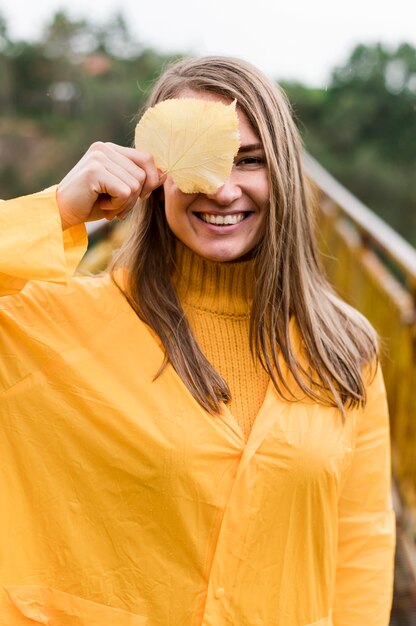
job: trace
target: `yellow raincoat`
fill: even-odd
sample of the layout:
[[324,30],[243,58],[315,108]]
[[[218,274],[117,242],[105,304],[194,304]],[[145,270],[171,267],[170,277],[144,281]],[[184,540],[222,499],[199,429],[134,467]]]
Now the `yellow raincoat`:
[[307,400],[289,403],[281,399],[270,385],[247,444],[237,424],[225,406],[221,415],[213,418],[197,404],[171,366],[154,382],[164,354],[154,333],[140,321],[108,277],[70,277],[85,250],[86,237],[83,225],[62,233],[53,190],[0,204],[0,280],[3,297],[0,301],[0,626],[248,626],[387,626],[392,593],[394,521],[389,495],[390,475],[389,432],[385,393],[380,371],[369,388],[366,410],[350,410],[345,427],[337,410]]

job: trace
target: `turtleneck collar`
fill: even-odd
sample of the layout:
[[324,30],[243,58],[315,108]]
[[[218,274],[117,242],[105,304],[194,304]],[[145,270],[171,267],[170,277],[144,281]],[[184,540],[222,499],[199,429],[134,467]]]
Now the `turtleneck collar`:
[[179,241],[176,242],[176,266],[173,279],[180,299],[183,304],[215,313],[219,315],[248,316],[251,309],[254,287],[254,274],[255,260],[236,262],[217,262],[206,259],[193,252]]

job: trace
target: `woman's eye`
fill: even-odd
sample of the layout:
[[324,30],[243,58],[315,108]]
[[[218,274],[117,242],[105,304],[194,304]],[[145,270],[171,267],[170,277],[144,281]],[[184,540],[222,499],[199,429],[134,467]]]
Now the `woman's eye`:
[[260,167],[264,165],[265,161],[264,157],[260,156],[246,156],[242,158],[241,158],[236,161],[236,165],[244,167],[244,166],[253,167]]

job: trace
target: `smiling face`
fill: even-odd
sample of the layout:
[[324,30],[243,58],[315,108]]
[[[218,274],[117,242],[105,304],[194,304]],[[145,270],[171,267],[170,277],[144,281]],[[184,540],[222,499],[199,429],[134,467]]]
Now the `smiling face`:
[[[229,262],[248,258],[263,236],[266,216],[269,205],[269,187],[267,166],[262,145],[244,113],[236,107],[239,119],[240,145],[229,179],[214,194],[187,194],[180,191],[169,175],[164,185],[165,213],[169,227],[179,240],[198,255],[214,261]],[[228,105],[230,101],[210,92],[187,90],[179,93],[179,97],[190,97],[207,100],[220,101]]]

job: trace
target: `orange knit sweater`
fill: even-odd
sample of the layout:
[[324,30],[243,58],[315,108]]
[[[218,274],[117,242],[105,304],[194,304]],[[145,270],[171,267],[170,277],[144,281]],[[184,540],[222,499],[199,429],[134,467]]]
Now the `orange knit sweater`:
[[230,263],[220,263],[207,260],[197,255],[179,243],[177,247],[177,268],[175,283],[183,307],[197,341],[210,362],[228,383],[231,393],[231,402],[227,405],[247,439],[264,398],[269,380],[269,375],[261,366],[258,359],[253,359],[249,343],[249,325],[254,283],[254,261]]

